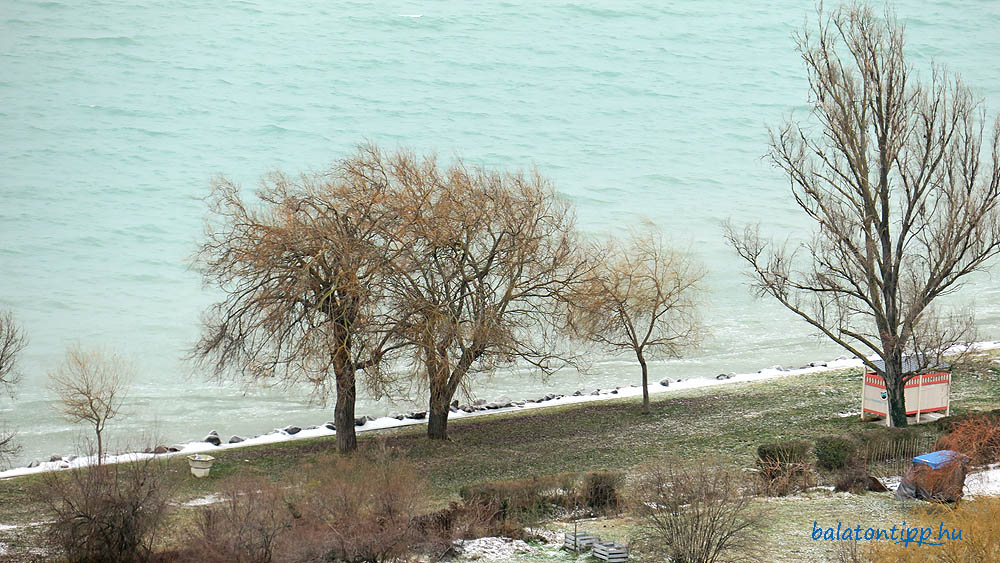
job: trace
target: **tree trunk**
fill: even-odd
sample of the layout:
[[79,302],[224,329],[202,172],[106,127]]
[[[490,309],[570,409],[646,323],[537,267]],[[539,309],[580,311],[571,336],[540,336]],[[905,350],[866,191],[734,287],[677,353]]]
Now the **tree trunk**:
[[648,372],[647,365],[641,350],[637,350],[636,352],[638,360],[640,364],[642,372],[642,381],[643,399],[642,414],[650,414],[650,405],[648,385]]
[[354,373],[346,370],[336,374],[336,382],[337,390],[334,421],[336,426],[337,446],[339,453],[349,453],[354,451],[357,447],[355,424],[356,383]]
[[429,407],[427,435],[429,439],[437,439],[444,440],[448,439],[447,432],[447,425],[452,393],[448,393],[447,387],[447,383],[441,383],[436,385],[431,381],[431,391]]
[[907,420],[905,402],[905,386],[903,381],[902,364],[902,356],[898,354],[886,357],[885,370],[885,378],[889,412],[888,415],[890,421],[890,425],[894,427],[907,427]]

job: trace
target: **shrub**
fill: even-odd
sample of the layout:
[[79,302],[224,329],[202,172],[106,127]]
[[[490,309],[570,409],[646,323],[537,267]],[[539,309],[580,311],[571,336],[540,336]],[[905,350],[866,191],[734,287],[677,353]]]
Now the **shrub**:
[[759,485],[761,494],[773,496],[783,496],[795,491],[808,488],[814,484],[813,472],[808,457],[811,444],[803,440],[790,441],[770,444],[763,444],[758,447],[758,457],[757,462],[760,479]]
[[476,506],[490,509],[495,513],[492,519],[530,526],[537,522],[548,509],[548,505],[544,492],[549,487],[539,479],[522,479],[518,480],[490,482],[461,488],[460,495],[468,506]]
[[619,508],[621,498],[620,491],[625,481],[624,473],[613,471],[590,472],[583,476],[583,497],[587,506],[593,509],[605,511],[613,509],[617,512]]
[[974,465],[984,465],[1000,461],[1000,421],[988,415],[978,415],[965,418],[954,423],[951,432],[939,438],[935,445],[935,449],[948,449],[958,451],[968,456]]
[[961,531],[961,540],[944,541],[943,545],[921,548],[911,545],[876,542],[872,550],[872,561],[879,563],[885,562],[920,563],[974,563],[990,561],[1000,561],[1000,527],[996,524],[1000,519],[1000,498],[980,497],[974,500],[962,502],[956,506],[936,505],[918,510],[911,520],[910,527],[931,527],[933,541],[937,541],[941,528],[951,531]]
[[285,551],[298,561],[345,561],[349,562],[390,561],[401,558],[415,549],[424,540],[420,532],[420,514],[429,499],[427,484],[414,466],[385,449],[366,455],[357,454],[349,458],[337,456],[321,458],[313,469],[307,472],[296,508],[301,515],[294,527],[294,539]]
[[938,419],[932,423],[939,431],[947,433],[953,430],[954,425],[970,418],[985,416],[990,418],[995,421],[1000,421],[1000,409],[994,409],[990,411],[975,412],[958,415],[954,415]]
[[790,441],[760,445],[757,450],[758,460],[767,462],[790,463],[806,463],[808,460],[808,454],[811,446],[809,442],[804,440],[794,440]]
[[665,460],[639,468],[632,498],[634,509],[639,520],[638,534],[640,546],[652,554],[675,561],[707,563],[726,560],[733,556],[750,557],[759,543],[764,516],[758,505],[754,505],[752,489],[744,482],[745,476],[738,470],[710,466],[705,463],[682,465]]
[[268,563],[272,561],[276,543],[281,535],[291,527],[292,517],[281,489],[266,480],[249,477],[239,477],[225,484],[220,492],[221,501],[199,511],[196,521],[196,529],[191,542],[191,554],[197,556],[191,560],[242,563]]
[[130,463],[120,463],[46,474],[42,478],[41,495],[53,519],[46,533],[68,560],[79,563],[109,561],[130,563],[149,560],[158,529],[167,510],[167,497],[164,462],[151,458]]
[[496,481],[462,487],[458,493],[467,504],[491,506],[496,510],[499,518],[512,520],[529,527],[541,518],[552,514],[556,509],[573,510],[584,507],[600,510],[616,505],[624,476],[614,472],[596,472],[582,475],[577,473],[566,473],[549,476],[510,480]]
[[815,452],[818,467],[828,470],[835,470],[844,468],[847,465],[849,458],[855,454],[857,450],[857,445],[855,441],[849,438],[843,437],[823,437],[817,439],[815,443]]

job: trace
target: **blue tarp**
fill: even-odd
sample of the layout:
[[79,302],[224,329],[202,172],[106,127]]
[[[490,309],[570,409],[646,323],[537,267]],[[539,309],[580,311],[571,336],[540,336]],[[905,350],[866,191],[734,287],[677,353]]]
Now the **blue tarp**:
[[962,454],[953,450],[939,450],[918,456],[913,458],[913,462],[928,465],[933,469],[937,469],[953,461],[961,459]]

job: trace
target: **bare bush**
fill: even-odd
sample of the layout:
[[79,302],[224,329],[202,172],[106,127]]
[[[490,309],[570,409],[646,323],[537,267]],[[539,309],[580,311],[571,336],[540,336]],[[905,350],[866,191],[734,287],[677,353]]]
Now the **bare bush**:
[[647,465],[640,469],[633,494],[634,509],[639,520],[640,544],[650,552],[673,561],[692,563],[707,563],[750,559],[760,535],[764,513],[755,505],[752,488],[748,486],[742,473],[736,470],[711,466],[703,462],[691,465],[681,465],[668,460]]
[[871,547],[863,544],[863,542],[856,539],[852,540],[839,541],[835,549],[834,560],[838,563],[870,563],[872,560]]
[[273,483],[259,478],[239,477],[226,483],[218,494],[222,498],[219,502],[199,511],[191,544],[191,552],[197,554],[197,560],[239,563],[269,563],[273,560],[280,539],[291,527],[293,517],[282,490]]
[[986,415],[979,415],[962,419],[953,425],[951,432],[940,437],[935,445],[935,449],[946,449],[958,451],[968,456],[973,465],[984,465],[1000,461],[1000,422],[994,418]]
[[43,474],[40,492],[53,520],[47,531],[48,536],[69,561],[83,563],[114,561],[127,563],[147,561],[151,559],[154,543],[167,510],[168,496],[165,461],[149,458],[140,461],[73,469],[69,471]]
[[784,496],[793,492],[806,489],[815,485],[815,474],[808,455],[812,444],[801,439],[783,442],[759,445],[757,453],[758,483],[759,493],[768,496]]
[[426,507],[428,496],[427,485],[413,465],[384,450],[367,456],[339,457],[322,460],[307,476],[301,492],[304,496],[297,508],[302,516],[295,531],[294,559],[310,561],[386,562],[402,559],[424,541],[419,525],[421,512]]
[[119,415],[125,397],[128,384],[132,377],[132,368],[119,356],[96,350],[85,350],[77,344],[68,348],[66,358],[62,366],[49,374],[49,388],[58,395],[61,404],[58,408],[69,422],[86,422],[93,427],[96,437],[96,457],[98,466],[103,462],[103,433],[109,420]]

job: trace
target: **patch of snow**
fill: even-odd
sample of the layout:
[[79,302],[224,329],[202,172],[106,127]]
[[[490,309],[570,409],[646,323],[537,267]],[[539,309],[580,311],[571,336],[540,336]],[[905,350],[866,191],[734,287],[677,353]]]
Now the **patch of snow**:
[[995,468],[969,474],[966,479],[964,490],[964,495],[971,496],[1000,496],[1000,468]]
[[182,503],[181,502],[181,506],[191,507],[204,506],[213,504],[221,502],[223,499],[219,495],[215,494],[210,494],[206,496],[198,498]]
[[8,549],[7,544],[3,542],[0,542],[0,556],[7,555],[9,550]]
[[472,560],[481,559],[490,561],[509,560],[519,554],[526,554],[532,552],[533,548],[524,541],[498,537],[486,537],[464,542],[458,547],[463,558]]
[[0,524],[0,531],[15,530],[13,529],[35,527],[46,525],[52,522],[46,521],[37,521],[20,525],[12,524]]

